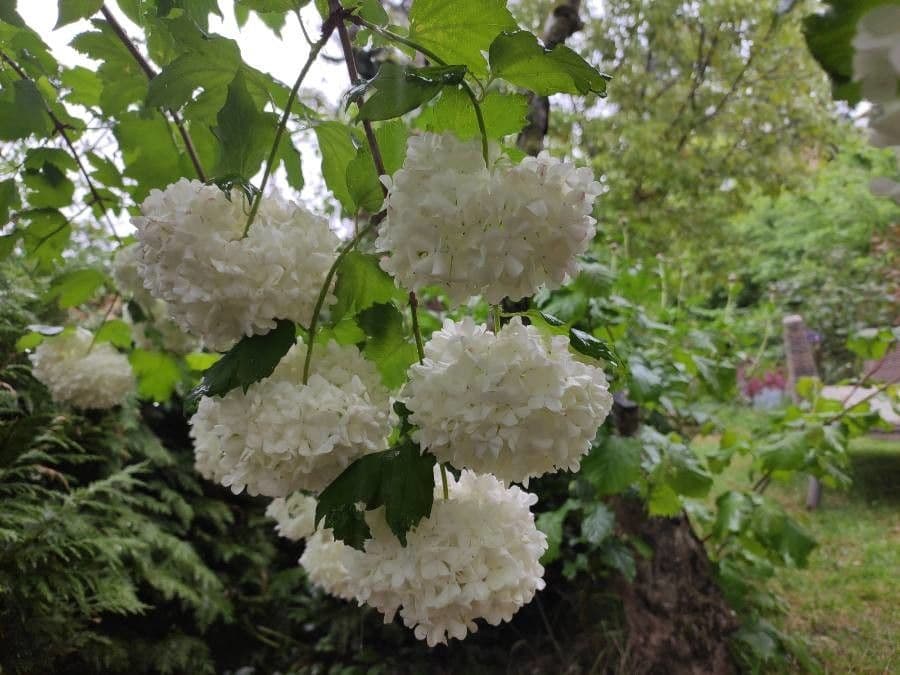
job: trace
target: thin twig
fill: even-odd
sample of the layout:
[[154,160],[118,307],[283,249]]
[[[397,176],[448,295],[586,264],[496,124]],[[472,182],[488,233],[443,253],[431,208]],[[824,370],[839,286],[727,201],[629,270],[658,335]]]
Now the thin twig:
[[300,87],[320,52],[330,38],[334,28],[334,23],[330,19],[323,24],[321,38],[311,47],[308,57],[301,70],[290,92],[275,134],[270,152],[266,162],[263,177],[246,222],[243,234],[246,237],[258,211],[268,181],[275,162],[280,142],[285,130],[292,108]]
[[[153,79],[158,73],[142,54],[118,21],[104,4],[100,10],[105,19],[124,46],[132,55],[149,80]],[[199,179],[205,183],[209,180],[204,170],[195,146],[182,118],[178,112],[172,109],[165,109],[171,117],[172,121],[178,129],[188,154]]]
[[[107,223],[113,236],[121,246],[122,241],[113,224],[108,218],[104,204],[104,199],[100,194],[89,175],[79,154],[67,132],[67,127],[45,102],[45,109],[54,125],[54,130],[58,132],[68,149],[85,181],[94,201],[100,208],[103,215],[107,217]],[[23,69],[4,52],[0,50],[0,58],[11,67],[22,80],[31,81],[31,79]]]

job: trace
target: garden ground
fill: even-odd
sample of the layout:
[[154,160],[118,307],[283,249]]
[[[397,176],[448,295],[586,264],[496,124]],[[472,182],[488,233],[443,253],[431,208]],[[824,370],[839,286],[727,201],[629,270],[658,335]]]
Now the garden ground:
[[[805,482],[773,483],[766,494],[776,500],[809,531],[820,545],[811,555],[807,569],[778,568],[775,588],[784,599],[788,610],[781,620],[781,627],[790,633],[803,636],[827,674],[888,674],[900,671],[900,514],[900,439],[867,437],[855,440],[851,452],[853,486],[847,491],[826,490],[821,507],[815,511],[805,510]],[[736,463],[718,479],[723,488],[745,485],[748,465]],[[705,439],[699,448],[714,444],[714,439]]]

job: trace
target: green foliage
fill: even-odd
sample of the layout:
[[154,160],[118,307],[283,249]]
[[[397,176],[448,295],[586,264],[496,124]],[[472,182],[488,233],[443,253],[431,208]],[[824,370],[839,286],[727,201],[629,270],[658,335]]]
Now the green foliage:
[[536,36],[526,31],[517,31],[499,35],[490,46],[489,55],[492,75],[544,96],[556,93],[589,94],[606,95],[606,83],[611,77],[599,72],[573,51],[564,45],[557,45],[551,51],[540,46]]
[[401,66],[392,62],[387,62],[382,65],[374,78],[351,91],[350,98],[361,97],[366,90],[373,89],[374,93],[359,106],[358,117],[362,120],[384,120],[397,117],[418,108],[438,94],[442,87],[458,85],[463,81],[466,71],[465,66],[434,66],[419,68],[408,66]]
[[278,319],[276,327],[264,334],[244,337],[205,372],[201,382],[191,392],[188,398],[189,403],[197,402],[203,396],[223,396],[234,388],[241,387],[245,393],[250,385],[271,375],[282,358],[296,342],[296,328],[292,321]]
[[[415,127],[436,133],[451,131],[464,140],[480,137],[480,132],[471,102],[467,95],[459,88],[445,87],[433,104],[424,108],[414,121]],[[517,133],[525,126],[528,109],[527,99],[524,95],[502,93],[497,91],[489,91],[480,103],[487,133],[490,138],[498,138]]]
[[243,70],[239,69],[228,87],[228,93],[224,105],[217,114],[218,125],[212,130],[219,142],[221,156],[216,164],[215,174],[219,176],[233,174],[245,177],[252,177],[257,171],[265,158],[272,143],[276,121],[274,115],[260,111],[248,91]]
[[407,532],[423,518],[430,515],[434,497],[433,474],[435,459],[431,454],[422,452],[418,445],[408,439],[403,439],[397,446],[385,451],[364,455],[355,461],[319,495],[315,518],[317,523],[324,519],[324,526],[334,529],[334,537],[360,550],[371,533],[362,513],[357,507],[358,502],[364,504],[367,510],[384,507],[384,517],[392,531],[405,547]]

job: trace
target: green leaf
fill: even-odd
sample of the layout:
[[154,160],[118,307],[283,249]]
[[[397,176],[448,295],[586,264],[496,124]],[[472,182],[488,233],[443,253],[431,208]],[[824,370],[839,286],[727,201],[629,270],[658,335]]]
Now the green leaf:
[[345,211],[351,214],[355,214],[357,210],[357,205],[348,188],[347,182],[348,164],[356,157],[357,151],[352,139],[350,128],[340,122],[324,122],[316,125],[314,129],[322,158],[322,175],[326,185],[332,192]]
[[584,518],[582,522],[582,535],[591,545],[598,545],[604,541],[612,532],[615,521],[615,517],[612,511],[604,504],[600,503],[596,503],[590,511]]
[[58,7],[58,19],[56,24],[54,30],[83,18],[89,17],[100,10],[104,0],[59,0]]
[[536,36],[526,30],[502,34],[491,44],[489,54],[492,74],[520,87],[530,90],[539,95],[546,96],[556,93],[585,94],[592,93],[602,96],[606,96],[606,83],[610,78],[589,64],[571,49],[560,43],[551,50],[547,50],[540,45]]
[[447,63],[464,64],[477,76],[487,75],[487,70],[483,53],[487,51],[497,35],[504,31],[515,30],[518,25],[506,6],[506,0],[455,0],[451,3],[444,0],[414,0],[409,14],[410,28],[410,38],[436,54]]
[[24,245],[28,259],[36,261],[39,268],[43,271],[50,270],[61,257],[69,241],[71,234],[71,226],[65,216],[56,209],[37,209],[27,211],[22,214],[22,220],[27,224],[24,234]]
[[94,338],[96,342],[111,342],[114,346],[126,349],[130,347],[132,342],[131,326],[127,323],[119,319],[112,319],[104,322],[97,331]]
[[437,95],[443,86],[457,85],[463,80],[466,70],[465,66],[437,66],[421,68],[400,65],[387,60],[380,67],[374,78],[352,90],[349,95],[351,100],[362,95],[366,91],[374,88],[374,93],[360,106],[358,114],[359,119],[373,121],[395,118],[419,107]]
[[0,92],[0,140],[17,140],[26,138],[33,134],[39,138],[47,137],[52,132],[52,124],[43,98],[32,80],[16,80],[11,87],[4,87]]
[[174,392],[177,385],[181,378],[181,372],[177,362],[171,355],[165,353],[135,349],[129,356],[129,361],[138,380],[138,393],[141,398],[149,399],[159,402],[168,400]]
[[633,556],[631,552],[624,543],[616,539],[612,539],[607,541],[599,555],[601,561],[607,566],[620,572],[629,582],[633,581],[636,575],[636,564]]
[[628,367],[629,379],[629,393],[632,398],[639,402],[643,402],[652,400],[660,394],[663,385],[663,381],[662,377],[658,371],[650,367],[639,357],[630,359]]
[[577,505],[572,500],[568,500],[557,509],[539,514],[536,519],[536,527],[547,536],[548,548],[541,557],[540,561],[542,565],[546,565],[559,558],[563,539],[563,528],[566,517]]
[[18,190],[14,179],[0,180],[0,228],[10,221],[10,213],[12,210],[20,207],[21,203]]
[[403,292],[395,286],[393,279],[380,268],[378,256],[352,251],[346,255],[338,269],[334,293],[338,300],[331,310],[332,321],[336,323],[347,315],[351,317],[377,304],[385,304],[394,300],[401,301],[405,298]]
[[298,9],[308,4],[309,0],[238,0],[238,4],[242,5],[256,12],[286,12]]
[[114,131],[122,153],[123,163],[125,167],[124,175],[135,180],[137,185],[132,189],[132,196],[135,202],[141,202],[153,188],[162,189],[184,176],[194,175],[190,161],[185,153],[177,152],[169,125],[162,116],[156,115],[148,119],[142,118],[136,113],[127,113],[120,116]]
[[256,105],[247,88],[244,71],[240,68],[229,85],[225,104],[217,114],[218,125],[212,130],[220,143],[220,154],[214,173],[219,176],[230,175],[238,175],[248,179],[256,174],[271,148],[277,121],[275,114],[265,113]]
[[614,352],[607,342],[588,333],[576,328],[572,328],[569,333],[571,347],[579,353],[594,359],[606,361],[614,365],[619,365],[619,361]]
[[677,515],[680,511],[682,507],[681,501],[676,491],[667,483],[657,483],[652,485],[648,499],[648,513],[653,516],[671,517]]
[[193,371],[200,372],[207,370],[221,358],[221,354],[213,353],[196,352],[185,355],[185,361],[189,369]]
[[243,338],[204,373],[202,380],[189,394],[185,401],[191,406],[203,396],[223,396],[239,385],[245,393],[250,385],[271,375],[281,359],[296,342],[296,329],[293,322],[286,320],[278,320],[276,327],[267,333]]
[[847,340],[847,348],[861,358],[867,360],[877,361],[882,359],[890,348],[897,340],[889,328],[867,328],[855,332]]
[[237,44],[232,40],[217,35],[194,44],[196,48],[180,56],[171,63],[165,66],[159,74],[150,81],[146,101],[149,107],[179,108],[192,99],[194,91],[200,86],[207,92],[226,88],[233,80],[241,64],[240,53]]
[[324,526],[332,528],[336,539],[361,550],[370,533],[362,512],[355,508],[357,503],[362,503],[370,510],[385,506],[385,520],[404,547],[407,542],[405,534],[423,518],[430,516],[434,497],[434,485],[433,468],[436,460],[430,453],[422,453],[418,445],[405,438],[399,445],[385,451],[362,456],[345,469],[319,496],[315,517],[317,524],[324,518]]
[[74,307],[90,299],[94,294],[107,280],[106,275],[96,269],[86,268],[67,272],[57,277],[51,285],[46,296],[48,300],[56,299],[60,308],[64,309]]
[[728,534],[736,534],[742,531],[752,510],[752,503],[748,494],[729,490],[718,497],[716,503],[718,509],[713,527],[713,534],[720,540]]
[[601,495],[615,494],[624,490],[641,476],[641,446],[637,439],[617,436],[608,436],[592,449],[582,463],[581,476],[590,482]]
[[43,342],[44,336],[37,332],[32,331],[23,335],[16,341],[15,346],[16,350],[20,352],[35,348]]
[[69,91],[65,98],[67,102],[78,104],[88,107],[99,106],[103,89],[103,83],[96,72],[82,66],[76,66],[64,70],[60,78],[63,87]]
[[[468,96],[459,88],[445,87],[436,101],[421,111],[414,121],[414,127],[437,133],[450,131],[462,139],[471,139],[479,137],[480,133],[474,108]],[[526,96],[518,94],[506,94],[496,91],[489,91],[480,103],[487,133],[490,138],[498,139],[511,134],[517,134],[527,123],[528,105]]]
[[14,249],[16,244],[20,238],[19,234],[14,232],[14,233],[7,235],[0,235],[0,262],[1,262],[10,256]]
[[23,181],[27,189],[27,199],[30,206],[37,209],[66,207],[71,204],[75,188],[73,183],[57,165],[49,162],[43,162],[39,169],[29,168],[24,171]]
[[384,384],[390,389],[396,389],[406,381],[406,373],[410,365],[416,362],[418,358],[416,347],[407,337],[404,329],[402,313],[392,304],[376,304],[358,314],[358,323],[367,336],[363,352],[365,357],[374,362],[380,373]]
[[101,62],[96,71],[96,75],[102,88],[99,97],[99,106],[106,115],[113,116],[121,114],[132,104],[143,101],[146,97],[148,86],[147,78],[137,62],[108,23],[101,20],[93,20],[93,26],[99,30],[79,34],[71,41],[71,46],[84,55]]
[[[359,207],[373,214],[381,209],[384,199],[384,191],[375,166],[370,149],[367,143],[359,148],[355,157],[349,163],[347,167],[346,182],[353,200]],[[375,135],[380,149],[385,170],[388,175],[393,174],[402,164],[406,152],[408,133],[406,125],[396,119],[386,123],[375,129]]]

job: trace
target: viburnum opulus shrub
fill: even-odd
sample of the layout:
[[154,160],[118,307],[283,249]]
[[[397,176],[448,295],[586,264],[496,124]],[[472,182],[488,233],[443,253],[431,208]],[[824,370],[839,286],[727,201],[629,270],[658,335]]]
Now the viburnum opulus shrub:
[[[430,646],[474,632],[480,618],[493,625],[508,620],[544,586],[541,558],[549,546],[531,511],[538,498],[515,484],[562,470],[576,471],[612,406],[598,339],[584,333],[574,342],[560,326],[504,312],[502,304],[559,288],[574,276],[597,231],[593,204],[603,190],[590,169],[550,155],[524,158],[512,140],[525,123],[527,101],[518,88],[542,94],[605,95],[606,76],[563,45],[546,51],[535,36],[519,28],[503,1],[453,3],[416,0],[409,12],[409,36],[396,34],[379,3],[321,3],[322,33],[290,92],[240,61],[224,38],[197,35],[208,27],[196,14],[155,10],[182,55],[160,65],[138,64],[150,78],[144,103],[177,128],[193,173],[141,182],[132,190],[134,241],[119,242],[112,274],[118,291],[95,334],[80,326],[49,337],[35,336],[34,372],[59,402],[86,409],[116,406],[133,394],[162,400],[183,387],[185,369],[205,370],[200,384],[187,396],[197,472],[233,491],[274,498],[270,510],[283,536],[307,541],[300,563],[313,583],[338,597],[373,606],[389,621],[396,615]],[[399,52],[368,82],[351,81],[352,126],[305,111],[321,150],[323,178],[347,216],[357,219],[354,238],[342,242],[324,217],[268,181],[281,163],[293,188],[289,126],[304,77],[329,38],[338,33],[350,73],[356,76],[346,28],[353,23],[384,41],[417,50],[430,64],[420,68]],[[441,310],[453,314],[439,330],[423,331],[419,294],[446,298]],[[142,57],[105,7],[100,28]],[[490,303],[489,322],[481,323],[468,314],[474,297]],[[82,275],[75,301],[110,281]],[[221,102],[214,119],[196,120],[217,95]],[[81,6],[65,8],[63,22],[91,14]],[[208,68],[234,70],[217,88]],[[216,146],[214,166],[204,165],[210,143]],[[86,173],[91,197],[104,201]],[[93,37],[76,43],[91,54]],[[251,184],[264,161],[263,179]],[[149,55],[161,56],[151,39]]]

